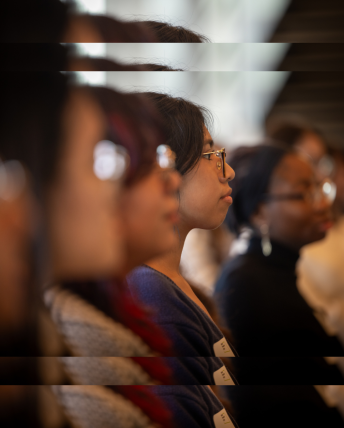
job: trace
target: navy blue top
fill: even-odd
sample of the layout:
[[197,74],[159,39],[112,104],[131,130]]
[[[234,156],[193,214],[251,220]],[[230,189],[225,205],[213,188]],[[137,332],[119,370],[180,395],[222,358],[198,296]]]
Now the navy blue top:
[[[235,356],[233,349],[225,340],[222,333],[210,317],[169,278],[156,270],[147,266],[142,266],[133,270],[127,279],[129,289],[132,295],[152,310],[152,318],[166,333],[173,343],[176,354],[176,358],[170,358],[170,362],[177,381],[185,385],[232,384],[228,378],[228,373],[223,375],[227,380],[220,374],[223,363],[219,356]],[[222,378],[223,382],[214,380],[215,371],[217,379]],[[231,379],[235,382],[231,374]]]
[[166,404],[173,414],[175,426],[181,428],[230,428],[237,427],[236,423],[228,414],[221,403],[210,389],[206,386],[189,386],[179,385],[177,386],[152,386],[153,390]]

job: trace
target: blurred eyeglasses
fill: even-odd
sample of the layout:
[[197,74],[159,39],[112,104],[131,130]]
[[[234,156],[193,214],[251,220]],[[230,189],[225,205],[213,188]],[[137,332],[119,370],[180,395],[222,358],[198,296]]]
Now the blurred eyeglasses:
[[332,176],[335,168],[334,160],[332,156],[328,155],[324,155],[318,162],[316,166],[316,167],[320,173],[321,174],[325,177],[329,177]]
[[21,194],[25,187],[27,182],[26,173],[23,166],[19,161],[13,160],[2,162],[0,158],[0,200],[9,202],[17,198]]
[[175,165],[176,155],[168,145],[159,145],[157,148],[156,152],[157,156],[157,162],[159,166],[163,169],[171,169],[175,168]]
[[103,140],[98,143],[95,147],[94,152],[94,160],[93,169],[95,174],[99,179],[104,181],[109,180],[115,181],[123,178],[127,169],[129,165],[130,160],[129,156],[127,152],[122,146],[114,144],[112,141],[107,140]]
[[330,177],[334,174],[335,165],[333,157],[327,154],[326,154],[320,158],[321,159],[316,160],[308,153],[299,147],[297,150],[304,156],[307,158],[307,159],[313,166],[317,172],[322,177]]
[[214,151],[207,152],[202,154],[202,157],[207,158],[205,159],[211,160],[211,155],[213,154],[221,160],[217,161],[216,166],[218,170],[222,170],[223,177],[225,177],[225,169],[226,157],[226,153],[225,148],[222,148],[222,149]]
[[296,200],[302,200],[310,204],[314,205],[318,203],[324,198],[328,203],[332,204],[334,202],[336,195],[336,185],[330,179],[326,179],[319,183],[314,185],[307,191],[301,193],[281,194],[265,194],[263,198],[265,202],[273,201]]

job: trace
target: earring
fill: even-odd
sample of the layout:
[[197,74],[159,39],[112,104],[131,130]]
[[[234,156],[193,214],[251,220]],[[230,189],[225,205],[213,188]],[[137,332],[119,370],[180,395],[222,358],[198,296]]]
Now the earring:
[[221,162],[217,162],[217,168],[219,171],[222,167],[222,166]]
[[271,254],[272,250],[272,246],[270,240],[269,232],[269,228],[267,224],[263,224],[260,228],[261,236],[262,236],[261,243],[262,251],[264,255],[264,256],[268,257]]

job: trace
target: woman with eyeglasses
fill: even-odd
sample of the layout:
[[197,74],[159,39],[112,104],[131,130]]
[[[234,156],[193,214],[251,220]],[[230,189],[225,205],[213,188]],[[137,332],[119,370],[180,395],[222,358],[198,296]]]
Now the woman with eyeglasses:
[[343,350],[336,338],[328,336],[319,323],[306,303],[297,291],[295,269],[300,250],[304,245],[323,239],[332,225],[331,208],[334,195],[328,189],[325,182],[318,182],[311,164],[300,154],[273,145],[261,145],[253,147],[242,147],[235,150],[230,157],[238,172],[233,190],[235,201],[228,214],[227,223],[233,232],[239,234],[245,227],[251,230],[252,236],[247,251],[230,261],[224,270],[217,284],[215,294],[224,318],[233,333],[239,354],[243,356],[312,356],[343,355]]
[[269,134],[274,138],[291,146],[307,155],[314,166],[320,178],[327,178],[332,188],[336,190],[336,196],[332,208],[334,224],[324,240],[303,247],[298,265],[298,288],[305,299],[319,317],[322,324],[327,328],[339,335],[344,344],[343,318],[343,294],[342,261],[344,254],[342,247],[342,218],[344,193],[342,184],[343,180],[344,163],[341,151],[331,148],[325,135],[318,129],[310,124],[285,119],[279,123],[269,125]]
[[[316,389],[311,386],[300,394],[294,385],[338,384],[343,382],[342,375],[336,367],[328,364],[323,357],[344,354],[338,339],[327,334],[297,289],[295,267],[299,257],[299,251],[306,244],[323,239],[332,225],[331,210],[333,195],[322,182],[318,182],[314,170],[307,157],[277,145],[264,144],[252,147],[240,147],[231,154],[230,161],[236,171],[236,179],[233,185],[233,203],[226,220],[232,231],[238,235],[243,231],[249,229],[251,235],[247,248],[227,263],[216,285],[215,295],[221,314],[232,334],[239,353],[242,358],[233,361],[239,383],[246,385],[289,385],[285,387],[272,386],[268,388],[245,386],[246,391],[227,391],[238,416],[238,425],[250,427],[256,417],[261,417],[268,426],[320,426],[328,418],[328,426],[343,426],[337,411],[327,408],[326,401]],[[247,406],[252,410],[251,416],[246,412]]]
[[[208,130],[211,123],[211,115],[206,109],[182,98],[175,98],[165,94],[146,92],[145,96],[153,103],[164,118],[167,131],[167,143],[176,154],[176,168],[183,177],[179,193],[179,221],[175,228],[176,242],[172,250],[158,257],[153,258],[134,270],[128,277],[129,288],[134,299],[139,299],[150,309],[154,322],[158,324],[172,342],[175,354],[168,359],[177,383],[185,385],[199,385],[200,391],[194,391],[195,401],[204,400],[207,405],[202,412],[205,426],[210,426],[214,408],[214,395],[206,385],[234,385],[235,380],[225,367],[220,357],[235,356],[235,350],[227,341],[189,285],[179,272],[179,264],[184,242],[187,235],[192,228],[216,228],[222,223],[232,202],[230,188],[227,183],[234,178],[234,172],[225,160],[225,150],[213,151],[213,141]],[[155,388],[167,401],[169,396],[176,407],[181,397],[173,387],[161,386]],[[181,423],[183,412],[178,412],[177,421]],[[217,413],[222,411],[220,403],[215,406]],[[233,423],[227,415],[229,423]]]

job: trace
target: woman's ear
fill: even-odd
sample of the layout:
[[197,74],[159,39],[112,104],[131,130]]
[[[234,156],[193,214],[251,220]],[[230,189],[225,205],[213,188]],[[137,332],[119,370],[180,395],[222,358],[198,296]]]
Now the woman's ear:
[[255,229],[260,230],[262,226],[269,223],[268,209],[267,204],[263,203],[260,203],[253,214],[252,214],[250,218],[250,222],[254,227]]

